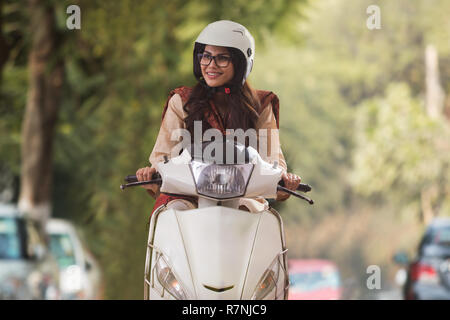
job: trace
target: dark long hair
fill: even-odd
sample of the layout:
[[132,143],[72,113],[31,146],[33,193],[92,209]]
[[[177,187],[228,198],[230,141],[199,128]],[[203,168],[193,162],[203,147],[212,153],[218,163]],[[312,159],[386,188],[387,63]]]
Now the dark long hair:
[[[225,95],[225,102],[230,115],[229,121],[225,123],[226,129],[242,129],[245,131],[250,128],[255,128],[256,122],[258,118],[260,107],[259,100],[255,92],[246,81],[242,87],[241,83],[246,69],[246,60],[243,54],[240,50],[230,47],[226,47],[230,54],[234,69],[234,77],[228,85],[232,88],[231,93]],[[183,108],[187,115],[184,122],[192,137],[194,136],[194,121],[202,121],[202,129],[206,130],[212,127],[205,120],[205,111],[211,108],[209,101],[213,97],[214,89],[208,86],[202,76],[200,64],[196,55],[204,51],[205,45],[197,43],[195,43],[193,64],[194,68],[194,74],[199,81],[194,87],[188,100]]]

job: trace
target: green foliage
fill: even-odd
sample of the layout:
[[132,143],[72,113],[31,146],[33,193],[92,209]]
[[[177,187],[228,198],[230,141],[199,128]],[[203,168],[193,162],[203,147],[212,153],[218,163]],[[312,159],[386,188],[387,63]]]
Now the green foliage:
[[[288,245],[293,257],[326,257],[340,262],[346,274],[363,274],[362,268],[374,262],[387,267],[392,272],[391,251],[399,248],[413,250],[422,230],[413,224],[419,221],[416,214],[422,210],[421,191],[438,190],[431,198],[431,205],[436,213],[449,215],[448,165],[448,120],[444,118],[434,122],[425,115],[423,103],[425,91],[425,76],[424,55],[426,45],[433,44],[439,52],[440,79],[445,91],[450,92],[449,46],[450,30],[445,12],[450,9],[449,1],[384,1],[356,0],[342,1],[325,0],[313,2],[304,11],[305,19],[299,23],[302,34],[302,46],[282,45],[278,39],[267,39],[267,51],[256,57],[256,68],[251,77],[255,87],[274,91],[280,97],[281,141],[290,169],[314,187],[310,196],[317,202],[311,207],[292,197],[281,206],[290,237]],[[381,8],[381,30],[368,30],[366,8],[374,3]],[[411,224],[410,230],[417,232],[409,239],[396,237],[404,224]],[[370,223],[355,222],[362,212],[372,219]],[[391,242],[386,243],[384,239],[395,239]]]
[[0,163],[9,168],[15,174],[20,174],[20,144],[21,122],[25,104],[26,96],[24,93],[24,88],[27,89],[27,75],[26,68],[7,65],[4,70],[3,77],[4,82],[2,88],[0,104],[0,146],[1,154]]
[[[368,163],[365,171],[360,172],[361,167],[351,160],[369,152],[375,153],[378,149],[360,141],[360,127],[355,125],[355,113],[366,100],[372,101],[373,97],[382,96],[391,84],[402,80],[410,89],[410,100],[404,102],[418,104],[425,91],[424,51],[427,44],[433,43],[439,51],[441,79],[444,88],[448,88],[450,73],[446,63],[449,57],[448,44],[450,29],[437,26],[446,26],[448,22],[442,9],[450,7],[447,1],[433,1],[434,6],[429,6],[427,1],[378,1],[381,10],[381,30],[369,30],[366,26],[366,9],[373,2],[356,0],[341,2],[325,0],[312,3],[304,12],[306,19],[299,24],[304,41],[302,47],[280,45],[279,40],[267,41],[268,52],[256,57],[255,66],[264,65],[264,69],[256,69],[251,77],[256,87],[260,87],[274,91],[280,96],[281,138],[290,169],[299,174],[305,182],[313,184],[314,189],[311,195],[316,201],[315,207],[305,208],[295,200],[289,200],[284,211],[289,219],[300,220],[300,212],[308,211],[310,219],[350,207],[361,195],[368,196],[369,192],[355,195],[354,191],[361,192],[360,188],[355,189],[354,177],[375,172]],[[411,142],[411,147],[416,142],[421,144],[405,150],[405,155],[396,154],[398,165],[405,169],[410,181],[417,175],[420,168],[402,163],[407,157],[408,152],[413,152],[417,163],[424,153],[432,158],[437,149],[427,145],[426,141],[442,136],[440,130],[433,130]],[[407,203],[417,209],[417,193],[394,184],[390,187],[400,190],[388,201]],[[387,172],[381,177],[378,172],[377,183],[370,182],[368,178],[364,179],[365,188],[378,188],[382,185],[391,185]],[[429,170],[440,173],[446,165],[443,158],[429,159]],[[377,157],[378,161],[391,162],[384,154]],[[420,112],[422,119],[427,118],[417,105],[413,112]],[[386,130],[393,130],[394,122],[385,125]],[[432,175],[427,182],[436,181],[437,175]],[[406,127],[404,134],[416,127]],[[440,197],[445,197],[444,187]]]
[[433,120],[428,117],[420,100],[412,98],[410,90],[406,84],[393,84],[387,90],[385,97],[366,101],[358,109],[356,117],[356,149],[354,155],[354,169],[352,177],[356,190],[365,195],[382,194],[394,199],[401,199],[402,207],[417,198],[420,202],[420,195],[423,190],[435,184],[439,185],[442,195],[438,207],[448,208],[450,199],[445,194],[450,177],[450,127],[448,121],[443,119]]
[[283,216],[290,222],[301,221],[305,223],[309,218],[315,219],[335,210],[345,204],[346,193],[348,186],[343,176],[348,169],[349,155],[345,150],[351,142],[351,115],[336,83],[326,77],[326,71],[320,68],[322,61],[312,52],[307,48],[301,48],[282,46],[273,40],[267,40],[269,48],[266,53],[259,55],[255,63],[255,70],[251,77],[255,87],[275,92],[280,97],[280,134],[283,151],[285,155],[289,170],[301,176],[304,182],[312,185],[313,191],[307,195],[315,200],[314,206],[310,206],[301,200],[292,197],[283,204]]

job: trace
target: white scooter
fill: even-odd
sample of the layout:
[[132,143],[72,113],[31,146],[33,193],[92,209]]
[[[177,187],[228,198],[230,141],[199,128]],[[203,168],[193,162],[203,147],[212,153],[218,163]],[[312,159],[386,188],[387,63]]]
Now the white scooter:
[[[179,210],[167,209],[166,205],[159,206],[151,217],[145,266],[144,289],[144,300],[169,299],[248,300],[253,299],[260,300],[287,299],[289,285],[286,248],[282,220],[278,212],[271,208],[256,213],[252,213],[238,209],[239,198],[263,197],[274,200],[279,189],[306,200],[313,205],[313,201],[295,192],[282,187],[281,168],[264,161],[254,148],[245,146],[228,141],[217,147],[234,151],[234,164],[220,164],[216,161],[194,152],[192,147],[184,149],[181,155],[159,163],[156,168],[161,178],[156,173],[150,181],[137,182],[136,176],[127,176],[126,180],[128,184],[121,185],[122,190],[127,187],[153,183],[161,184],[160,192],[165,193],[194,196],[198,196],[198,208],[191,210]],[[302,183],[297,190],[305,192],[311,190],[310,186]],[[235,161],[238,157],[245,161]]]

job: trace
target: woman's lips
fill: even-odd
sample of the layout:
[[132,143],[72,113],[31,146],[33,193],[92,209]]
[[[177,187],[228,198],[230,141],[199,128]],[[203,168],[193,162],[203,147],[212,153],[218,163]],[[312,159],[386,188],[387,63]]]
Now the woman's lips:
[[221,74],[222,76],[222,73],[214,72],[207,72],[205,73],[207,77],[207,78],[212,80],[218,78]]

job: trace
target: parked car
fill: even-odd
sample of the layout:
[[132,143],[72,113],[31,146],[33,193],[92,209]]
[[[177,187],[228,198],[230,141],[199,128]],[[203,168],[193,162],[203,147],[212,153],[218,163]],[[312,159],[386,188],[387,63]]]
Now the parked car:
[[407,268],[407,274],[406,281],[403,287],[403,293],[404,299],[411,300],[419,299],[422,300],[442,300],[440,299],[450,300],[450,218],[435,218],[427,228],[419,244],[416,257],[411,262],[405,252],[398,252],[394,257],[395,262]]
[[0,299],[59,299],[59,270],[56,261],[48,249],[48,239],[45,235],[45,231],[43,227],[40,228],[38,222],[26,217],[13,205],[0,203]]
[[315,259],[292,259],[288,261],[290,286],[288,300],[337,300],[341,298],[342,290],[340,275],[336,264],[331,261]]
[[86,299],[90,300],[102,298],[102,286],[101,273],[98,264],[92,255],[86,248],[79,234],[73,224],[67,220],[59,219],[50,219],[47,224],[47,231],[50,237],[50,247],[53,254],[57,259],[60,269],[60,288],[62,299]]

